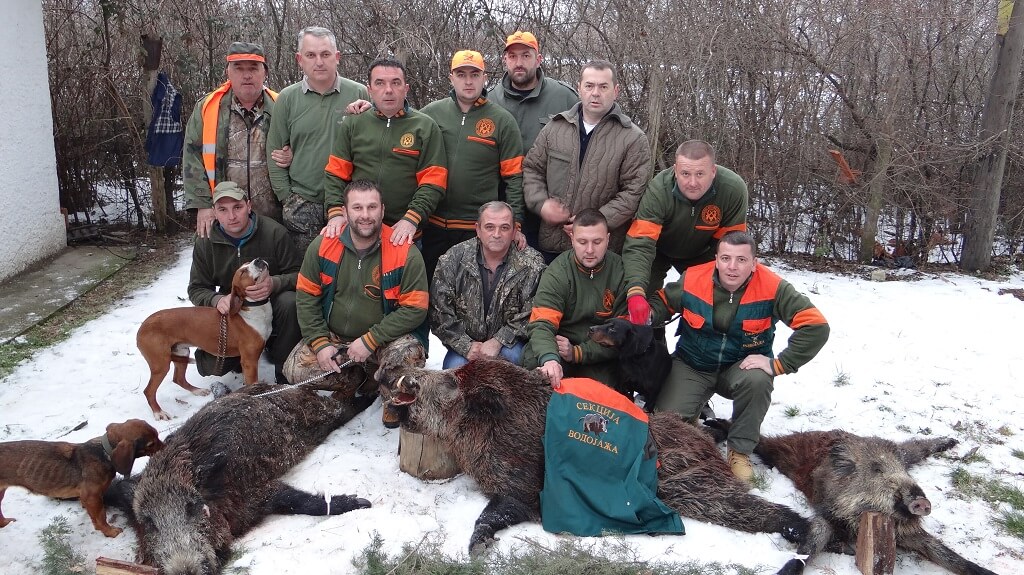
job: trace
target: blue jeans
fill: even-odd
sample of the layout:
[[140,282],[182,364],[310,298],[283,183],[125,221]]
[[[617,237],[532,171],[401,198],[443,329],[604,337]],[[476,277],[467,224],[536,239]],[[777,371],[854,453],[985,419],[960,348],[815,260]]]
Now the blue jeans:
[[[502,346],[499,353],[501,357],[516,365],[520,365],[520,361],[525,342],[518,342],[512,346]],[[468,363],[468,359],[449,349],[443,361],[442,369],[450,369],[459,367]]]

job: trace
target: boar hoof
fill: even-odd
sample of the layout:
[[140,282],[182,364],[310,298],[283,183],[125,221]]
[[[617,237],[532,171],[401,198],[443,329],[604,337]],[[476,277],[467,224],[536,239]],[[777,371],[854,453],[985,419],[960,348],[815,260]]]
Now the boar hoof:
[[777,575],[800,575],[804,572],[805,564],[804,560],[794,558],[788,561],[777,573]]
[[489,526],[478,526],[474,531],[470,539],[469,550],[471,556],[479,556],[486,552],[487,549],[497,541],[493,531]]

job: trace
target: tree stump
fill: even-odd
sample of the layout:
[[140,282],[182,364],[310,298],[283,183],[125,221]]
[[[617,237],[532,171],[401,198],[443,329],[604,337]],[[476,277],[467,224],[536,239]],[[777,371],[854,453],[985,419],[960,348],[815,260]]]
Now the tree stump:
[[157,568],[103,557],[96,558],[96,575],[158,575],[158,569]]
[[896,556],[895,532],[894,522],[891,517],[875,512],[866,512],[861,515],[857,540],[855,562],[859,570],[865,575],[874,575],[893,574]]
[[399,435],[399,464],[401,471],[405,472],[418,478],[430,480],[452,478],[460,472],[458,464],[445,447],[435,438],[412,432],[401,427]]

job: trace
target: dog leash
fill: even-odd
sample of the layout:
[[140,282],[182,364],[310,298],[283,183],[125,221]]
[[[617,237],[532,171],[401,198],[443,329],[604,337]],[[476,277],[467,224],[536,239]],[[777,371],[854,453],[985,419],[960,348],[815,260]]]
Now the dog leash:
[[652,325],[651,327],[656,329],[665,327],[673,322],[679,318],[682,314],[677,313],[658,325]]
[[[308,378],[295,384],[271,391],[253,395],[253,397],[259,397],[271,395],[308,384],[325,378],[328,376],[337,372],[332,370],[328,370]],[[339,369],[345,368],[356,362],[351,359],[339,365]],[[331,358],[337,358],[341,353],[340,351]]]
[[220,325],[218,341],[218,348],[217,359],[215,364],[214,373],[222,373],[225,360],[225,356],[227,352],[227,334],[228,330],[227,315],[221,313],[220,318]]

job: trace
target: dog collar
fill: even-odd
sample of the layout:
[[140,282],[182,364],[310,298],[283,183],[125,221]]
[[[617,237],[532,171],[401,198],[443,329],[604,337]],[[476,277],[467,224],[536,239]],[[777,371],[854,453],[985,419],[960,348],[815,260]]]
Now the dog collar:
[[106,433],[100,437],[101,442],[104,452],[109,459],[111,457],[114,449]]
[[264,305],[270,302],[269,298],[265,298],[265,299],[253,302],[248,300],[245,300],[243,305],[246,307],[256,307]]

